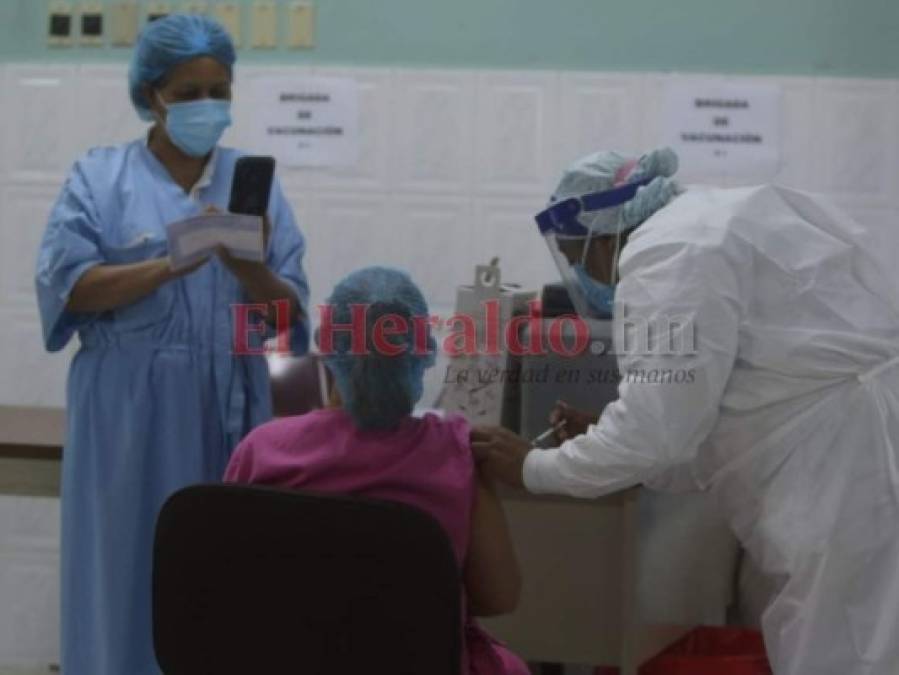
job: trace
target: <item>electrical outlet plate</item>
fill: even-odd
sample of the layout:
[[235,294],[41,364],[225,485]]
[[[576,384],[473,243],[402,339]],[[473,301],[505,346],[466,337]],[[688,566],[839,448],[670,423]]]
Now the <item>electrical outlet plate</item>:
[[98,47],[103,45],[106,28],[105,23],[104,9],[102,3],[98,2],[82,2],[79,7],[78,17],[79,15],[80,36],[79,41],[80,45]]
[[54,0],[48,4],[47,27],[47,42],[50,47],[72,47],[75,26],[72,5],[64,0]]
[[191,0],[183,3],[182,11],[189,14],[206,15],[209,11],[209,3],[203,0]]
[[292,49],[312,49],[315,45],[314,35],[315,31],[315,6],[310,2],[291,2],[287,8],[287,46]]
[[252,4],[251,29],[252,34],[251,43],[252,48],[272,49],[277,47],[277,4],[270,0],[258,0]]
[[213,11],[215,17],[225,28],[231,37],[235,47],[241,47],[241,18],[240,5],[234,1],[215,4]]
[[147,3],[146,16],[146,20],[148,23],[154,20],[172,13],[172,8],[169,2],[159,1],[154,2]]
[[135,43],[139,25],[139,12],[137,2],[133,1],[115,2],[108,7],[109,29],[110,42],[114,46],[130,46]]

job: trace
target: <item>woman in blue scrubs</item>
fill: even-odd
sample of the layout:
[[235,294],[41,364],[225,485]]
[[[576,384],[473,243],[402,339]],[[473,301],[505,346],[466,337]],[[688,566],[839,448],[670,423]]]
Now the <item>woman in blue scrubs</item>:
[[218,147],[218,140],[229,123],[234,48],[225,30],[204,17],[173,15],[150,24],[141,35],[130,69],[131,97],[140,116],[154,124],[146,137],[122,146],[94,148],[74,164],[50,217],[37,262],[36,284],[46,348],[60,351],[77,331],[81,346],[70,368],[67,396],[67,438],[64,451],[62,498],[62,667],[66,675],[159,675],[152,647],[151,610],[152,542],[156,515],[169,494],[187,484],[221,479],[234,445],[252,428],[271,417],[268,371],[263,355],[233,353],[236,327],[231,305],[244,302],[288,305],[291,350],[304,353],[308,342],[306,315],[308,287],[301,263],[305,245],[280,186],[274,185],[264,229],[268,247],[264,264],[233,259],[223,251],[183,272],[172,272],[167,257],[165,225],[215,208],[226,209],[237,151]]

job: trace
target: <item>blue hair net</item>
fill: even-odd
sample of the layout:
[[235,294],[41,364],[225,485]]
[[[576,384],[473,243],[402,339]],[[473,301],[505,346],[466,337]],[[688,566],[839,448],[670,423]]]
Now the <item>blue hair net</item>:
[[231,72],[236,59],[236,53],[230,36],[218,22],[203,16],[183,14],[172,14],[148,24],[142,31],[133,54],[129,70],[129,89],[131,100],[142,120],[152,120],[149,103],[142,92],[144,85],[154,85],[168,74],[171,69],[181,63],[200,56],[209,56],[220,62]]
[[678,156],[669,148],[663,148],[644,155],[636,161],[615,152],[601,152],[592,154],[579,160],[566,170],[551,199],[554,202],[591,193],[606,191],[624,184],[653,179],[649,184],[639,189],[634,198],[617,209],[581,213],[577,218],[584,227],[592,230],[594,236],[615,235],[622,225],[622,232],[636,227],[665,205],[681,191],[672,177],[678,169]]
[[[408,275],[398,270],[382,267],[367,267],[352,273],[338,283],[327,302],[332,306],[334,325],[344,325],[352,323],[352,305],[366,305],[366,354],[352,354],[352,336],[348,330],[335,330],[333,334],[333,353],[324,355],[325,362],[331,371],[345,408],[360,429],[388,429],[394,427],[411,412],[423,393],[423,376],[426,369],[435,363],[436,342],[427,329],[425,349],[416,344],[416,317],[428,318],[428,306],[421,292]],[[389,315],[403,317],[409,329],[397,335],[385,332],[384,339],[392,345],[402,348],[402,352],[392,357],[374,348],[373,328],[380,318]],[[418,331],[428,324],[420,320]]]

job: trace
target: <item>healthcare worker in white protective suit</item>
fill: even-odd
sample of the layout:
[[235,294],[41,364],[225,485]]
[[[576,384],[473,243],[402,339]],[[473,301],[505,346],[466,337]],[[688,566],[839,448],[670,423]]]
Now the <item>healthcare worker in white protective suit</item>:
[[[899,295],[893,272],[877,261],[899,254],[899,232],[886,256],[871,245],[867,230],[818,197],[776,186],[729,189],[680,189],[671,178],[678,164],[671,150],[659,150],[632,162],[610,152],[584,158],[565,174],[549,209],[537,218],[544,233],[574,266],[565,276],[578,280],[587,301],[598,311],[609,298],[616,273],[616,242],[622,245],[614,295],[615,344],[623,378],[617,399],[597,417],[559,405],[550,419],[567,421],[557,449],[535,450],[520,437],[497,427],[473,431],[473,450],[494,477],[534,492],[596,497],[640,484],[663,489],[685,481],[715,490],[735,532],[757,564],[776,582],[777,590],[761,620],[775,675],[897,675],[899,671]],[[580,259],[570,248],[580,233]]]

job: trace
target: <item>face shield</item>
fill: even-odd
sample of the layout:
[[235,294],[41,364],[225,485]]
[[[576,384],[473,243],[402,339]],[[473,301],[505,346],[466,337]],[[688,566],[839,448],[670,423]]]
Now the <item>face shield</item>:
[[[623,225],[620,218],[620,207],[634,198],[638,189],[650,183],[651,178],[610,190],[565,199],[552,204],[536,216],[536,221],[579,315],[586,318],[611,319],[613,287],[617,280],[617,262]],[[609,267],[608,255],[601,245],[600,235],[615,235],[615,249]],[[589,213],[591,217],[589,229],[580,222],[580,215]]]

